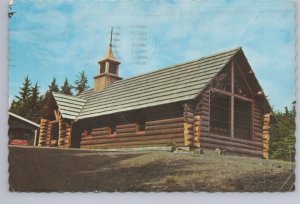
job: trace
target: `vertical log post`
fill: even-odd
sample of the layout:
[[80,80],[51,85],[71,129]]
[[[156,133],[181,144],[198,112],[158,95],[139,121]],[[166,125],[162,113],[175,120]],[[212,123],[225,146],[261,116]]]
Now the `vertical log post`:
[[50,146],[51,140],[50,142],[51,138],[51,132],[52,124],[50,123],[49,122],[48,126],[46,140],[46,146]]
[[193,106],[191,104],[186,103],[183,107],[184,107],[183,116],[184,114],[184,145],[187,146],[193,146],[193,131],[194,119],[194,115]]
[[62,119],[59,119],[59,125],[58,129],[59,127],[58,132],[58,139],[57,143],[58,147],[62,146],[62,143],[61,145],[63,138],[62,123]]
[[49,120],[45,119],[41,119],[40,126],[39,141],[38,146],[46,146],[47,135],[48,131]]
[[66,126],[65,141],[65,147],[70,148],[71,146],[71,136],[72,126],[73,122],[72,121],[70,122],[66,122]]
[[[234,135],[234,97],[235,96],[231,95],[231,96],[230,100],[231,98],[230,112],[231,110],[230,117],[230,131],[231,131],[230,135],[233,139]],[[231,64],[231,94],[234,94],[234,67],[235,69],[234,65],[234,61],[232,59]]]
[[70,147],[71,137],[71,122],[61,119],[59,123],[59,131],[58,146],[61,147],[69,148]]
[[264,115],[263,128],[263,158],[268,159],[269,157],[269,147],[270,133],[270,129],[271,113],[268,113]]
[[195,115],[194,118],[194,129],[193,127],[194,139],[193,137],[194,141],[194,146],[198,147],[199,149],[200,147],[200,138],[201,122],[201,116],[199,115]]

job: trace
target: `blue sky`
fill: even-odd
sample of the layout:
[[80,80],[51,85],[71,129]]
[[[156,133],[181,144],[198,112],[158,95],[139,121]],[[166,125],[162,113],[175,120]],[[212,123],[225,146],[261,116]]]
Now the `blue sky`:
[[104,55],[108,49],[110,28],[113,26],[115,30],[114,39],[114,51],[121,62],[120,69],[120,76],[126,78],[167,66],[184,62],[222,51],[242,46],[245,53],[261,85],[275,110],[282,110],[285,106],[289,106],[295,97],[295,2],[290,0],[217,0],[171,1],[136,1],[64,0],[52,1],[14,0],[13,10],[18,13],[10,20],[9,41],[9,100],[12,101],[27,74],[34,84],[37,81],[44,93],[54,76],[61,86],[66,76],[70,82],[74,82],[76,75],[83,70],[88,74],[89,86],[93,86],[93,78],[98,72],[98,62]]

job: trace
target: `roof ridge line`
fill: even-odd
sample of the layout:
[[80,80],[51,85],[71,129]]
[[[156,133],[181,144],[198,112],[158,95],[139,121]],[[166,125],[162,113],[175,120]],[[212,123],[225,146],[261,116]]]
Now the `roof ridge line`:
[[[214,54],[212,54],[198,58],[181,63],[179,63],[168,66],[154,70],[134,76],[129,77],[119,81],[116,81],[110,85],[114,85],[115,83],[122,82],[139,77],[145,75],[164,70],[176,67],[176,66],[183,65],[191,63],[204,59],[218,55],[223,54],[227,52],[233,51],[237,51],[236,52],[242,48],[242,46],[240,46],[233,49],[230,49],[218,52]],[[86,91],[90,91],[94,89],[92,88],[88,90]]]
[[230,49],[218,52],[219,53],[212,54],[198,58],[191,60],[186,61],[182,63],[179,63],[171,65],[165,67],[159,68],[155,70],[149,71],[145,73],[140,74],[138,75],[123,79],[124,80],[117,81],[115,82],[119,82],[127,80],[138,77],[152,73],[157,72],[168,69],[173,68],[180,65],[183,65],[191,63],[204,59],[212,57],[218,55],[233,51],[237,51],[241,49],[242,48],[241,46],[233,49]]
[[85,100],[86,102],[86,99],[81,98],[77,96],[65,94],[64,93],[54,92],[52,91],[53,94],[58,95],[65,96],[66,97],[75,98],[81,100]]

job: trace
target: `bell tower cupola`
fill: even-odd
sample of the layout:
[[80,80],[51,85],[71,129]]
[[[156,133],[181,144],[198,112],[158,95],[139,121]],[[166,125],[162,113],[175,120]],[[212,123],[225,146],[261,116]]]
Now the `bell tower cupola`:
[[112,50],[112,41],[113,29],[112,27],[111,31],[109,48],[103,59],[98,62],[99,66],[99,75],[95,76],[94,79],[95,79],[94,86],[94,92],[98,92],[103,90],[111,84],[116,81],[121,79],[123,79],[118,76],[119,72],[119,67],[120,63],[115,57]]

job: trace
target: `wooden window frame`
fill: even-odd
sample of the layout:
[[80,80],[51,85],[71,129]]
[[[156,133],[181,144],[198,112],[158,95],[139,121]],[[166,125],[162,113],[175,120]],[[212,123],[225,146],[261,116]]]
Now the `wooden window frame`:
[[[254,102],[253,91],[243,75],[243,74],[240,69],[240,66],[237,64],[232,60],[231,59],[230,66],[230,70],[231,80],[230,78],[231,84],[231,88],[230,92],[225,91],[217,89],[218,88],[212,88],[210,89],[209,98],[209,111],[211,114],[211,92],[214,92],[225,95],[230,96],[230,136],[231,138],[235,138],[234,133],[234,125],[235,125],[234,121],[235,113],[234,100],[237,99],[250,103],[251,109],[251,129],[250,138],[248,139],[243,139],[246,140],[254,141]],[[234,73],[236,67],[242,77],[242,81],[245,83],[249,90],[253,98],[249,98],[235,94],[234,85]],[[211,118],[209,124],[210,127],[211,122]],[[238,139],[240,139],[241,138],[236,138]],[[211,130],[208,131],[211,132]]]

